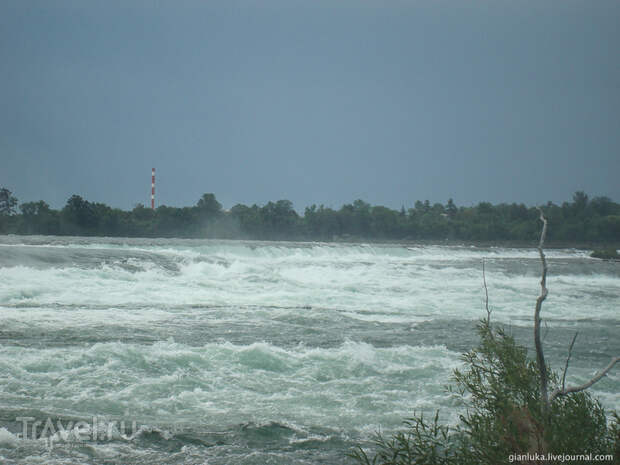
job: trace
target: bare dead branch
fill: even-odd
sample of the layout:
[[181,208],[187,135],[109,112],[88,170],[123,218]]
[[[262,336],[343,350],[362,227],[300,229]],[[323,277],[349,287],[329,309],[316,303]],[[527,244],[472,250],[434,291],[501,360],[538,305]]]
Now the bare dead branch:
[[565,379],[571,357],[573,346],[577,336],[576,333],[570,345],[562,379],[562,387],[554,390],[550,397],[548,391],[548,375],[541,338],[540,329],[541,318],[540,315],[543,301],[547,298],[548,292],[546,282],[548,267],[543,248],[547,230],[547,220],[539,207],[538,209],[543,226],[538,247],[539,256],[542,263],[541,292],[536,301],[534,320],[534,336],[538,367],[541,383],[540,389],[545,415],[549,413],[551,402],[558,397],[586,390],[605,376],[614,366],[620,359],[620,357],[613,358],[609,364],[589,381],[579,386],[565,387]]
[[562,378],[562,391],[564,391],[565,387],[565,380],[570,360],[572,354],[572,350],[576,339],[578,335],[578,331],[577,333],[576,331],[569,346],[568,353]]
[[[569,346],[568,353],[562,377],[562,384],[561,388],[556,388],[549,397],[548,386],[548,375],[541,337],[541,322],[542,320],[540,315],[543,303],[547,297],[548,293],[546,282],[548,267],[543,248],[546,237],[548,223],[546,218],[543,213],[542,209],[537,208],[540,214],[539,218],[543,224],[538,247],[537,247],[542,265],[541,279],[540,283],[541,291],[536,301],[534,319],[534,339],[541,386],[540,389],[545,416],[547,416],[552,402],[558,397],[586,390],[601,379],[620,361],[620,357],[613,358],[610,363],[590,380],[582,385],[566,387],[565,382],[573,348],[578,335],[577,331],[573,337]],[[487,326],[490,325],[491,310],[489,306],[488,290],[486,281],[485,266],[485,261],[483,258],[482,263],[483,281],[485,292],[485,306],[487,314]]]
[[482,263],[483,281],[485,292],[485,306],[487,314],[487,326],[491,325],[490,324],[491,311],[489,307],[489,303],[488,290],[486,281],[485,270],[485,261],[483,258]]
[[554,390],[549,401],[553,401],[557,397],[568,395],[567,394],[579,392],[587,389],[604,377],[614,366],[618,362],[620,361],[620,357],[614,357],[611,361],[603,370],[598,373],[589,381],[581,385],[577,386],[572,386],[565,389],[563,388]]
[[539,254],[542,264],[541,292],[536,301],[534,320],[534,336],[538,367],[541,381],[541,396],[545,410],[548,411],[550,404],[548,394],[548,375],[541,338],[540,329],[540,324],[541,320],[540,315],[543,301],[546,299],[548,292],[546,285],[546,279],[548,268],[546,259],[543,248],[547,230],[547,220],[544,216],[542,211],[539,207],[540,219],[543,223],[543,227],[541,233],[538,248]]

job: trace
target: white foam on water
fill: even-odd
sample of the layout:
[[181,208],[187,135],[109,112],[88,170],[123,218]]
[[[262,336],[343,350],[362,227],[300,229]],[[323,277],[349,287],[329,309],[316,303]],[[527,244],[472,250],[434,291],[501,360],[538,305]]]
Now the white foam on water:
[[19,441],[19,438],[10,432],[5,428],[0,428],[0,447],[9,448],[13,448],[17,446]]
[[302,424],[310,420],[327,427],[340,428],[363,425],[380,410],[383,417],[398,419],[413,407],[430,406],[441,394],[441,384],[460,363],[458,355],[441,346],[376,348],[366,343],[347,342],[336,348],[316,348],[300,346],[287,350],[267,343],[256,343],[241,346],[228,343],[191,347],[169,341],[163,341],[150,346],[116,342],[95,344],[89,348],[77,351],[73,348],[35,349],[7,348],[0,352],[0,368],[7,376],[6,390],[3,394],[4,408],[16,403],[44,410],[52,404],[59,415],[84,417],[97,411],[101,415],[122,415],[143,420],[166,422],[189,421],[200,418],[214,425],[248,421],[265,422],[275,418]]
[[[0,301],[12,305],[48,306],[53,305],[126,307],[195,305],[214,306],[306,306],[338,309],[354,315],[356,311],[376,310],[380,322],[384,311],[388,318],[406,318],[431,314],[476,319],[480,313],[482,292],[480,259],[491,254],[487,275],[491,302],[497,307],[497,319],[505,321],[504,314],[519,318],[531,312],[531,303],[538,293],[535,251],[508,249],[471,250],[466,248],[433,246],[422,248],[326,245],[282,246],[252,246],[243,243],[192,247],[135,247],[131,249],[153,254],[150,260],[133,258],[121,263],[91,263],[86,267],[80,265],[56,268],[35,269],[23,266],[0,268],[0,278],[5,284],[0,290]],[[548,306],[549,316],[574,318],[579,310],[571,312],[570,295],[583,290],[583,303],[603,318],[615,316],[615,311],[608,301],[590,298],[588,290],[611,290],[613,304],[620,301],[620,282],[616,275],[549,275],[550,302],[555,299],[557,307]],[[493,263],[515,259],[532,258],[528,274],[493,272]],[[582,252],[570,250],[549,251],[549,258],[584,260]],[[178,265],[173,271],[158,261],[164,255]],[[567,296],[565,289],[574,291]],[[368,316],[360,315],[367,322]]]
[[[307,424],[370,436],[378,429],[396,428],[415,411],[433,412],[437,408],[456,412],[455,400],[443,391],[454,368],[460,366],[459,353],[440,345],[426,346],[395,341],[392,334],[373,333],[374,344],[344,338],[319,344],[277,344],[266,336],[276,323],[314,331],[317,336],[343,323],[371,332],[386,325],[414,334],[416,326],[437,320],[448,326],[451,320],[477,320],[485,315],[481,262],[486,258],[486,278],[494,321],[529,327],[540,282],[540,263],[535,249],[341,244],[274,243],[214,241],[138,240],[36,238],[21,242],[29,248],[29,264],[20,264],[20,243],[2,244],[12,261],[8,267],[0,263],[0,325],[7,334],[28,334],[30,346],[0,345],[0,371],[7,380],[0,385],[0,409],[24,408],[79,418],[102,415],[153,424],[198,423],[212,429],[250,422],[264,424],[274,421],[302,430]],[[585,317],[617,322],[620,303],[620,273],[612,264],[589,260],[587,251],[549,250],[549,295],[543,307],[544,318],[572,326]],[[617,373],[598,383],[593,392],[609,407],[620,405]],[[37,344],[36,334],[102,335],[104,342]],[[198,324],[221,328],[218,340],[183,341],[184,331]],[[153,336],[155,343],[122,342],[119,330]],[[571,383],[591,377],[590,369],[572,366]],[[16,447],[12,433],[0,429],[0,447]],[[226,340],[227,328],[242,332],[239,343]],[[113,448],[97,450],[101,457],[113,457],[120,452]]]

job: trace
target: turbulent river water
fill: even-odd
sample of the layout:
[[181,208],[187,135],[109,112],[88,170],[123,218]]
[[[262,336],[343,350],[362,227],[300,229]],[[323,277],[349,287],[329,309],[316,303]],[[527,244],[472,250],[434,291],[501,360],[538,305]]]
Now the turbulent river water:
[[[475,322],[485,316],[482,262],[484,257],[492,317],[524,344],[531,346],[533,306],[539,291],[540,263],[535,249],[423,245],[336,244],[198,240],[0,236],[0,464],[348,464],[345,454],[358,443],[365,444],[376,431],[393,432],[411,413],[440,411],[445,421],[454,422],[463,406],[445,391],[453,369],[461,365],[459,355],[476,344]],[[620,263],[592,260],[584,250],[548,250],[550,294],[543,308],[546,350],[553,368],[561,370],[571,336],[579,330],[567,381],[582,384],[620,350]],[[607,408],[620,408],[620,369],[596,384],[593,392]]]

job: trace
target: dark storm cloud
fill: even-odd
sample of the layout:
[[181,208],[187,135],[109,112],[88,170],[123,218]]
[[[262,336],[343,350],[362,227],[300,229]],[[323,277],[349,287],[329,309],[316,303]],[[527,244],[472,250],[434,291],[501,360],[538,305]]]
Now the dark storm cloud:
[[620,4],[614,1],[488,2],[413,1],[375,2],[228,1],[224,2],[70,2],[3,1],[0,5],[0,184],[9,187],[22,201],[44,199],[59,208],[72,193],[126,209],[149,200],[151,166],[158,169],[158,204],[193,205],[203,192],[214,192],[226,206],[288,197],[299,210],[312,202],[336,206],[358,198],[395,207],[420,199],[467,204],[483,200],[533,203],[568,200],[575,189],[620,200],[620,120],[620,81],[619,28]]

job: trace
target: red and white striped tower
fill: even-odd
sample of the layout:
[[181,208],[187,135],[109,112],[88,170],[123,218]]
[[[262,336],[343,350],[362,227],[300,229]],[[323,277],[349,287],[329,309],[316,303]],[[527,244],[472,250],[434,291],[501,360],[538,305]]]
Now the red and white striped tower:
[[152,168],[152,183],[151,202],[151,207],[154,211],[155,207],[155,168]]

